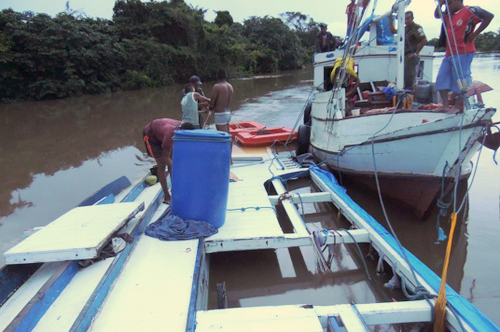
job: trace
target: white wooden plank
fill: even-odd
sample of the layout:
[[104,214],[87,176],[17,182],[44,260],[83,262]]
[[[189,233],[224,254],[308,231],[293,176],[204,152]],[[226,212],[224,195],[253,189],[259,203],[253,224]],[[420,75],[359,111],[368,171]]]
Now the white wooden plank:
[[351,305],[340,305],[337,306],[340,317],[345,328],[349,332],[356,332],[369,331],[365,325],[361,318]]
[[78,207],[68,212],[23,241],[4,254],[6,264],[21,264],[56,261],[89,259],[97,257],[98,250],[105,244],[111,235],[119,229],[138,212],[143,203],[139,202],[112,204]]
[[[295,204],[302,203],[312,203],[327,202],[331,202],[332,200],[331,196],[329,193],[325,192],[316,192],[314,193],[310,193],[300,194],[300,196],[297,194],[291,194],[292,196],[292,200]],[[271,202],[271,204],[276,205],[279,199],[280,195],[271,195],[270,194],[269,199]]]
[[198,311],[197,316],[197,325],[196,332],[221,331],[237,331],[242,332],[251,331],[258,332],[263,331],[282,332],[322,332],[323,329],[313,308],[304,308],[294,305],[290,306],[266,307],[244,308],[237,308],[221,310],[202,311]]
[[[416,322],[432,322],[433,308],[426,300],[417,300],[415,301],[407,301],[363,304],[357,304],[356,307],[367,325],[401,324]],[[333,305],[331,306],[314,306],[316,312],[323,326],[326,327],[328,317],[335,316],[339,316],[339,305]],[[434,299],[430,301],[433,303]]]
[[88,299],[113,260],[113,257],[97,262],[86,268],[80,270],[74,277],[69,284],[40,320],[33,330],[33,332],[43,332],[47,331],[56,332],[58,331],[63,332],[69,331],[75,320],[86,303]]
[[[300,214],[293,203],[288,200],[282,200],[282,204],[293,226],[296,233],[303,236],[308,235],[309,233],[305,225],[305,223]],[[273,180],[272,182],[278,194],[280,195],[285,193],[286,189],[280,180]]]
[[197,252],[198,240],[176,241],[163,241],[143,235],[108,297],[100,313],[96,318],[92,327],[92,331],[109,331],[111,326],[114,331],[185,331]]
[[[303,236],[295,233],[291,234],[271,235],[272,236],[238,237],[237,235],[244,235],[240,233],[231,238],[224,238],[213,236],[205,240],[205,248],[207,253],[262,249],[274,249],[295,247],[308,246],[312,246],[312,239],[310,235]],[[360,243],[370,243],[369,233],[365,230],[351,230],[348,235],[346,231],[340,231],[333,233],[329,231],[325,244],[335,244],[339,245],[343,244]]]

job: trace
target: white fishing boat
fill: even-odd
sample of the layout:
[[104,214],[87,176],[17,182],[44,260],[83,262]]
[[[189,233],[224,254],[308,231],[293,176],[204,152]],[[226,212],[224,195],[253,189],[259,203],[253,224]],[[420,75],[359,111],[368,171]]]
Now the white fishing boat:
[[[457,180],[466,180],[471,172],[471,159],[481,146],[477,139],[485,133],[496,109],[483,106],[481,97],[470,90],[464,111],[456,114],[432,110],[438,100],[431,81],[433,66],[433,47],[425,46],[420,53],[421,57],[416,86],[413,92],[403,90],[404,62],[404,28],[398,28],[397,43],[387,40],[388,35],[383,35],[383,20],[392,14],[392,10],[385,15],[369,17],[348,40],[344,48],[324,53],[317,53],[314,57],[314,84],[318,90],[304,119],[305,125],[299,129],[299,146],[308,148],[318,161],[325,164],[343,177],[351,179],[376,189],[375,172],[378,177],[380,189],[385,196],[413,208],[418,216],[425,217],[439,196],[443,184],[450,184]],[[341,85],[348,77],[349,59],[353,59],[359,82],[345,88]],[[410,1],[396,1],[394,7],[398,13],[398,27],[404,27],[405,6]],[[396,82],[394,99],[381,90],[391,86],[391,82]],[[368,29],[370,38],[365,42],[358,41]],[[333,68],[339,68],[333,76],[336,83],[332,85],[330,79]]]

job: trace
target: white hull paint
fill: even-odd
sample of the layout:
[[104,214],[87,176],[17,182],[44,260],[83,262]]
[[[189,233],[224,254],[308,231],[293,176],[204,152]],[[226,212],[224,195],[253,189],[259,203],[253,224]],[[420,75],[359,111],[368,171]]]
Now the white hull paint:
[[[358,68],[360,82],[378,81],[382,80],[395,81],[397,74],[398,63],[396,45],[384,45],[382,46],[368,45],[360,48],[353,58]],[[315,54],[314,61],[314,86],[322,88],[322,84],[324,80],[324,67],[333,67],[334,60],[343,56],[344,50],[334,50],[336,51]],[[420,58],[423,63],[421,74],[417,79],[430,80],[432,77],[432,67],[434,47],[429,46],[425,46],[420,53]]]
[[[387,175],[405,175],[441,178],[444,170],[456,164],[460,156],[463,156],[461,175],[469,174],[471,170],[469,162],[481,144],[475,140],[481,135],[485,122],[490,120],[495,111],[490,109],[471,109],[462,114],[453,115],[428,111],[404,111],[393,113],[376,114],[332,120],[327,118],[325,103],[312,103],[311,149],[319,160],[324,160],[332,168],[352,172],[373,173],[374,167],[373,160],[375,156],[377,171]],[[372,138],[380,129],[381,131]]]

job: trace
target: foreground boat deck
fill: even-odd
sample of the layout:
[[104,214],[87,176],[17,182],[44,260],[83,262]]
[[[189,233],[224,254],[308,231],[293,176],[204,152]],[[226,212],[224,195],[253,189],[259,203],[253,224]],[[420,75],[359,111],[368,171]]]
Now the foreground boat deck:
[[[324,244],[337,244],[337,237],[342,237],[342,243],[370,243],[406,282],[410,291],[420,284],[432,294],[437,294],[440,279],[407,251],[418,280],[413,279],[412,272],[389,234],[358,206],[340,189],[328,183],[320,171],[309,171],[309,175],[321,192],[299,195],[290,195],[278,176],[285,175],[295,176],[309,170],[300,168],[286,157],[278,157],[268,149],[253,149],[248,153],[233,155],[235,162],[231,170],[236,182],[230,182],[226,221],[217,234],[203,240],[163,241],[142,235],[146,225],[158,219],[168,209],[166,204],[157,204],[161,190],[158,184],[146,189],[135,201],[145,201],[146,210],[136,216],[124,231],[130,234],[138,234],[137,239],[116,257],[106,259],[80,270],[62,286],[54,301],[33,312],[33,299],[37,299],[58,270],[74,263],[70,262],[47,263],[0,308],[0,330],[13,331],[23,326],[31,326],[33,331],[138,331],[334,331],[339,322],[348,331],[366,331],[368,325],[422,322],[432,322],[433,300],[408,301],[368,304],[340,304],[328,306],[315,306],[308,304],[208,310],[209,254],[219,252],[313,246],[315,237],[308,231],[295,203],[332,202],[354,226],[353,230],[325,231]],[[463,313],[462,324],[467,331],[499,329],[469,303],[449,288],[448,301],[459,313]],[[274,207],[278,204],[282,206],[293,227],[293,233],[285,233],[280,226]],[[448,323],[454,328],[460,328],[457,320],[448,307]],[[267,185],[273,186],[277,194],[269,196],[266,190]]]

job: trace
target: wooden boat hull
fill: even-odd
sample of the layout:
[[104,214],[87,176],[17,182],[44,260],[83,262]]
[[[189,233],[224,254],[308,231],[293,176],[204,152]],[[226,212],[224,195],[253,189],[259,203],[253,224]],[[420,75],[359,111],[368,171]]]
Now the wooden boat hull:
[[470,161],[481,146],[477,139],[482,134],[487,123],[491,121],[496,109],[471,109],[462,114],[455,115],[442,112],[403,110],[394,113],[390,112],[334,119],[328,117],[326,93],[320,93],[311,107],[313,119],[311,128],[310,149],[318,162],[324,162],[332,169],[353,178],[369,187],[374,188],[374,170],[378,173],[384,195],[414,209],[418,217],[423,218],[435,201],[441,187],[441,182],[444,174],[447,183],[451,183],[455,177],[466,178],[471,171]]
[[[386,174],[380,173],[378,177],[381,192],[384,199],[411,211],[416,217],[425,221],[432,211],[441,193],[442,178],[438,177],[424,176],[414,176]],[[375,177],[373,173],[360,173],[340,170],[330,166],[333,174],[345,184],[352,183],[358,184],[377,194],[377,187]],[[466,186],[470,172],[461,176],[459,183],[460,187]],[[444,178],[444,187],[447,188],[454,183],[454,178]]]

